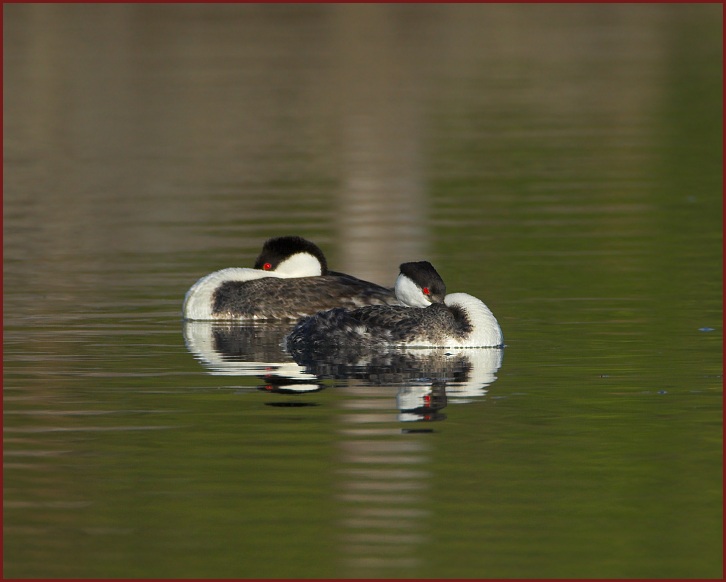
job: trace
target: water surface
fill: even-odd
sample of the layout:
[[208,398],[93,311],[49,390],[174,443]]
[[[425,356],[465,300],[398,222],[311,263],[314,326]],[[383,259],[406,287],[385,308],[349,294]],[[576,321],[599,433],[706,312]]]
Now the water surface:
[[[8,577],[642,577],[721,577],[722,565],[722,7],[718,5],[4,5],[4,575]],[[401,261],[426,259],[435,265],[450,289],[484,299],[502,325],[507,347],[502,351],[404,353],[373,362],[296,362],[279,347],[281,326],[184,325],[180,316],[182,296],[198,277],[222,267],[250,266],[267,236],[304,235],[323,247],[332,268],[391,286]]]

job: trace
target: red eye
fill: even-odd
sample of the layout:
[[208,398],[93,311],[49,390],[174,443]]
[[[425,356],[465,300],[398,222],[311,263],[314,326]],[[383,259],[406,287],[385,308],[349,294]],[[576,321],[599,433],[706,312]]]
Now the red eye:
[[268,271],[272,269],[272,267],[271,263],[268,262],[263,265],[263,270],[264,270]]
[[425,295],[429,295],[430,293],[430,291],[428,287],[424,287],[422,290]]

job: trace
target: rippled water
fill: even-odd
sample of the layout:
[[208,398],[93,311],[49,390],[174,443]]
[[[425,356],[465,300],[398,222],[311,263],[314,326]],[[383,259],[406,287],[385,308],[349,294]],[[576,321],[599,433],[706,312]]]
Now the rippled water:
[[[110,5],[5,5],[4,12],[4,576],[8,577],[720,577],[722,570],[722,11],[721,5]],[[285,326],[184,324],[179,317],[183,295],[197,277],[226,266],[250,266],[267,236],[300,233],[322,246],[332,268],[391,286],[400,261],[430,259],[452,291],[465,291],[483,299],[499,319],[507,346],[504,350],[410,351],[371,361],[295,362],[279,345]]]

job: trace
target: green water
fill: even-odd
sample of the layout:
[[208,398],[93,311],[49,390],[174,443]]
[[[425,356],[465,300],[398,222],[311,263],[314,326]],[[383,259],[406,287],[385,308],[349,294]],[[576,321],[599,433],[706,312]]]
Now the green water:
[[[721,5],[113,6],[4,5],[4,577],[109,577],[720,578],[722,573],[722,9]],[[469,369],[468,388],[449,380],[444,404],[430,420],[403,413],[402,394],[428,388],[424,376],[440,372],[412,364],[406,379],[368,368],[356,377],[318,380],[322,390],[295,393],[270,391],[270,370],[295,364],[261,331],[245,348],[264,352],[215,360],[191,346],[179,316],[183,294],[198,277],[221,267],[251,265],[265,238],[290,232],[306,236],[321,245],[332,268],[390,285],[402,260],[430,259],[452,291],[465,291],[483,299],[501,323],[507,347],[485,382]]]

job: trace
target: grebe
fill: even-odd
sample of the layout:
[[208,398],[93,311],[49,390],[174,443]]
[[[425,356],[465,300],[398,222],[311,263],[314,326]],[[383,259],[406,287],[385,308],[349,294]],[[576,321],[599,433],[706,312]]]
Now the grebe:
[[388,346],[469,348],[474,347],[503,347],[503,337],[500,326],[489,308],[480,300],[466,293],[455,293],[446,295],[444,282],[429,261],[402,264],[395,285],[395,293],[402,305],[368,306],[353,310],[334,309],[301,319],[286,339],[286,346],[294,356],[341,350],[353,345],[360,351]]
[[189,320],[214,320],[295,319],[321,311],[337,307],[353,309],[367,305],[399,304],[393,290],[341,273],[329,271],[324,254],[315,244],[303,238],[295,236],[285,236],[270,239],[265,242],[253,268],[226,268],[202,277],[186,293],[183,306],[183,317]]

